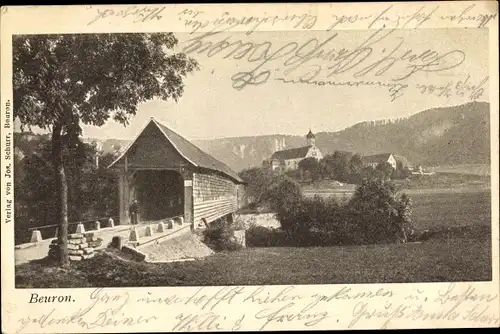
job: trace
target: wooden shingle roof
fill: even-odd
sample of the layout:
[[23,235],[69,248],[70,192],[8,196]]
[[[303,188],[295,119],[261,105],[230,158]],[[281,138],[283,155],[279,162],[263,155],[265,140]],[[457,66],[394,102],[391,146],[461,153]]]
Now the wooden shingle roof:
[[398,163],[401,163],[403,167],[406,167],[411,164],[409,162],[406,158],[406,157],[398,155],[393,155],[395,159]]
[[365,163],[369,164],[372,163],[376,163],[387,162],[392,154],[390,153],[382,153],[384,154],[379,154],[367,156],[362,157],[362,161]]
[[285,160],[303,158],[306,156],[311,146],[304,146],[306,147],[302,147],[290,149],[279,151],[274,152],[270,159]]
[[[167,140],[171,143],[181,156],[185,158],[193,166],[219,172],[229,177],[238,183],[245,183],[238,175],[238,174],[225,164],[206,153],[186,139],[162,124],[152,118],[148,124],[153,123],[158,127]],[[135,141],[135,140],[130,143],[128,148],[123,152],[121,156],[112,163],[108,168],[110,168],[124,156],[125,156]]]

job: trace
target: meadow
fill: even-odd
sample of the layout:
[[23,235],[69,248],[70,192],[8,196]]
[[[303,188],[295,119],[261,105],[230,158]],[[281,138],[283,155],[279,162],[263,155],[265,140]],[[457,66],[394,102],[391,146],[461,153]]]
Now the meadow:
[[439,172],[444,173],[455,173],[473,175],[485,176],[489,176],[491,172],[490,165],[484,164],[460,164],[462,165],[441,166],[437,166],[429,168],[429,171],[433,171],[439,173]]
[[249,248],[237,251],[217,253],[204,259],[181,263],[140,263],[117,257],[109,252],[101,254],[90,260],[72,264],[70,269],[62,269],[49,265],[42,260],[16,266],[16,286],[20,288],[45,287],[148,286],[231,285],[292,284],[375,283],[466,281],[491,281],[491,203],[489,191],[462,192],[454,191],[415,192],[411,196],[414,202],[413,217],[418,228],[440,231],[430,239],[417,243],[353,246],[311,247],[285,247]]
[[[465,191],[453,189],[406,189],[403,191],[410,196],[413,204],[412,217],[416,228],[421,229],[446,228],[451,227],[475,225],[489,226],[491,222],[491,195],[490,190],[480,189],[469,189]],[[305,193],[311,196],[317,194],[325,198],[333,196],[340,200],[351,197],[352,193],[348,192],[325,191],[316,193]]]
[[16,269],[16,287],[21,288],[42,288],[57,287],[61,288],[82,287],[185,286],[227,285],[308,284],[387,283],[420,282],[481,281],[491,280],[491,243],[489,239],[460,239],[434,240],[422,243],[379,245],[300,248],[296,247],[248,248],[240,251],[219,253],[202,260],[179,263],[144,263],[117,259],[112,254],[104,253],[90,260],[74,264],[70,269],[62,269],[39,262],[21,265]]

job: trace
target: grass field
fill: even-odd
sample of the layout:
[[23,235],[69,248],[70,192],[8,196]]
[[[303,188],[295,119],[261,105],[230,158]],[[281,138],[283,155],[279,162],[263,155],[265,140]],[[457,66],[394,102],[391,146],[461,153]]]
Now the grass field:
[[427,168],[431,171],[437,172],[454,173],[474,175],[487,176],[491,175],[491,169],[490,165],[484,164],[466,164],[462,165],[439,166]]
[[474,240],[462,239],[452,239],[443,241],[434,240],[421,243],[357,246],[296,248],[292,247],[270,248],[251,248],[235,252],[216,254],[203,260],[181,263],[141,263],[118,260],[107,254],[97,256],[91,260],[72,265],[71,269],[61,269],[44,265],[40,263],[32,263],[19,266],[16,271],[16,286],[21,288],[40,287],[67,287],[156,286],[229,285],[296,284],[373,283],[461,281],[484,281],[491,280],[491,263],[490,248],[491,242],[487,239]]
[[432,229],[438,227],[450,227],[474,225],[485,225],[490,226],[491,222],[491,196],[489,191],[471,191],[467,192],[447,192],[427,193],[423,192],[409,193],[414,205],[412,216],[417,228],[424,229]]
[[120,260],[107,253],[87,261],[73,264],[70,269],[60,269],[39,261],[16,266],[16,286],[21,287],[151,286],[204,285],[310,284],[406,282],[467,281],[491,280],[491,221],[490,196],[488,191],[450,192],[430,192],[420,191],[410,195],[414,203],[413,218],[418,228],[436,230],[461,227],[447,234],[418,243],[381,245],[321,247],[301,248],[297,247],[251,248],[229,253],[219,253],[200,260],[182,263],[140,263]]
[[[443,168],[434,175],[411,175],[408,179],[402,180],[393,180],[399,190],[414,191],[420,190],[429,192],[434,191],[445,191],[456,190],[464,192],[472,190],[477,191],[491,188],[491,179],[489,173],[479,167],[475,170],[471,168]],[[311,183],[302,183],[302,191],[307,195],[311,195],[315,193],[323,194],[334,193],[338,196],[351,193],[355,190],[356,185],[352,184],[343,184],[339,185],[335,182],[330,180],[322,180]]]
[[[490,225],[491,221],[491,194],[489,190],[466,191],[462,192],[458,191],[406,190],[405,192],[409,195],[413,203],[413,213],[412,215],[416,228],[423,229],[430,229],[438,227],[451,227],[469,225]],[[336,193],[324,192],[319,194],[325,197],[334,196],[340,199],[350,196],[343,193]]]

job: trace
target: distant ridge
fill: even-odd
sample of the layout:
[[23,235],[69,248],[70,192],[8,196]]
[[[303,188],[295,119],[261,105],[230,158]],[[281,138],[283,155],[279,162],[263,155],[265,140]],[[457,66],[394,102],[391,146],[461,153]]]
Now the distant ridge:
[[[337,151],[348,151],[355,152],[365,155],[370,155],[390,152],[403,157],[413,163],[428,165],[481,164],[490,164],[490,105],[486,102],[471,102],[461,105],[428,109],[408,117],[391,121],[387,120],[362,122],[340,131],[316,133],[316,144],[324,155]],[[269,158],[275,151],[304,146],[305,138],[301,136],[279,135],[263,136],[217,139],[194,141],[198,146],[215,157],[225,162],[236,171],[253,166],[260,166],[263,160]]]
[[[316,145],[322,151],[323,155],[332,153],[337,150],[355,152],[365,155],[392,153],[404,157],[412,163],[428,165],[490,164],[490,105],[486,102],[471,102],[461,105],[428,109],[403,119],[362,122],[340,131],[316,133]],[[268,158],[276,151],[305,146],[305,136],[279,135],[266,135],[198,140],[191,141],[206,152],[237,171],[254,166],[261,166],[263,160]],[[104,153],[111,152],[118,147],[125,148],[129,140],[110,139],[100,140]]]

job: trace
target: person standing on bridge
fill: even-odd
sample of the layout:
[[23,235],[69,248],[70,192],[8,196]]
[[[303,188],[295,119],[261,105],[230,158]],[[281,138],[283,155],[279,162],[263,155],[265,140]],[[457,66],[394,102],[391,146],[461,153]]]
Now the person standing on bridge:
[[137,200],[134,200],[130,206],[129,207],[129,214],[131,221],[132,225],[137,225],[138,223],[138,216],[139,206]]

